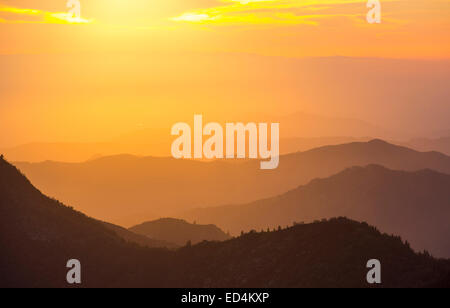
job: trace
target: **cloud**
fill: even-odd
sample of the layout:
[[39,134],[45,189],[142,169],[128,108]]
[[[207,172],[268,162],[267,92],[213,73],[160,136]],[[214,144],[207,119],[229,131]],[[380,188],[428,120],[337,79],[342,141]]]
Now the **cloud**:
[[0,6],[0,12],[3,16],[3,18],[0,18],[0,23],[5,23],[16,24],[20,23],[43,24],[88,24],[94,21],[91,19],[87,19],[79,17],[74,17],[71,13],[67,12],[52,12],[34,9],[28,9],[12,7],[4,6]]
[[368,0],[263,0],[222,0],[224,5],[203,9],[186,12],[178,16],[171,18],[172,21],[179,22],[185,22],[201,24],[216,24],[220,25],[247,24],[296,24],[319,25],[318,19],[338,17],[347,17],[354,18],[355,14],[330,12],[321,14],[311,14],[311,12],[324,11],[328,11],[339,6],[354,4],[363,4]]

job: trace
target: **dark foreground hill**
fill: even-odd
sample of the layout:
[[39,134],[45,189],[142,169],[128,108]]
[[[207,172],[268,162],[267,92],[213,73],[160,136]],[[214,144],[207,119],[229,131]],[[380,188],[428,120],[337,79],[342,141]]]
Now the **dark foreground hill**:
[[384,287],[407,287],[440,286],[448,280],[448,264],[426,255],[416,254],[398,238],[381,234],[370,226],[345,219],[335,219],[330,221],[298,226],[285,230],[268,233],[252,233],[224,242],[208,242],[174,251],[166,249],[146,248],[126,242],[100,222],[92,219],[42,195],[12,166],[0,158],[0,278],[0,287],[67,287],[65,279],[67,271],[66,264],[69,259],[79,259],[82,266],[82,286],[87,287],[293,287],[366,287],[366,264],[369,259],[376,258],[382,262],[382,278]]
[[[343,218],[332,218],[334,219],[303,225],[298,225],[283,230],[270,232],[251,232],[233,240],[220,243],[203,243],[191,248],[183,248],[178,253],[189,267],[185,271],[187,284],[199,287],[227,287],[231,286],[254,287],[368,287],[365,279],[367,272],[366,265],[368,260],[377,259],[381,261],[383,272],[383,287],[420,287],[427,286],[435,279],[435,286],[447,283],[449,264],[444,261],[436,261],[428,255],[414,253],[407,243],[403,243],[399,237],[383,235],[375,228],[364,223],[360,223]],[[201,279],[206,276],[208,280]]]
[[223,241],[229,239],[231,237],[214,225],[206,225],[190,224],[184,220],[169,218],[165,218],[154,221],[146,222],[128,229],[134,234],[143,235],[150,238],[174,243],[183,246],[189,241],[193,244],[196,244],[203,241]]
[[450,257],[450,175],[427,170],[413,172],[395,171],[379,166],[372,165],[365,167],[354,167],[328,178],[315,180],[306,185],[279,196],[243,205],[227,206],[194,210],[182,217],[202,223],[213,223],[235,234],[253,229],[259,230],[281,226],[291,225],[295,222],[311,222],[318,219],[343,216],[360,221],[365,221],[390,234],[396,234],[409,241],[416,250],[427,250],[438,257]]
[[[240,163],[227,161],[202,162],[164,158],[124,156],[107,157],[83,163],[67,163],[47,162],[35,164],[21,163],[17,165],[37,187],[46,194],[73,205],[79,210],[88,215],[110,222],[129,227],[147,220],[157,219],[161,217],[171,217],[180,212],[200,207],[251,202],[257,200],[274,196],[308,183],[313,179],[328,177],[353,166],[365,166],[369,164],[378,164],[394,170],[414,171],[428,169],[450,174],[450,157],[437,153],[421,153],[405,148],[389,144],[380,140],[323,147],[304,152],[281,156],[279,167],[275,170],[261,170],[258,161],[244,161]],[[124,214],[124,204],[128,205]]]

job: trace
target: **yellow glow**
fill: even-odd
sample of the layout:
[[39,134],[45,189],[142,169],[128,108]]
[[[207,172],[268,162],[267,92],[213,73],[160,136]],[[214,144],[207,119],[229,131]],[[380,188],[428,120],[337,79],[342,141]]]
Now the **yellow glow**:
[[[0,19],[0,23],[35,23],[58,24],[86,24],[94,21],[91,19],[86,19],[79,17],[73,17],[70,13],[64,12],[51,12],[33,9],[26,9],[10,7],[0,6],[0,12],[8,13],[14,17],[13,19]],[[21,16],[34,16],[37,18],[30,20],[24,20],[15,18],[16,15]]]
[[32,15],[36,15],[40,14],[40,11],[38,10],[28,9],[24,9],[9,7],[0,7],[0,12],[12,13],[17,14]]
[[[0,149],[2,138],[13,144],[30,141],[53,140],[97,141],[120,135],[135,128],[139,123],[163,127],[192,116],[192,112],[205,112],[212,120],[225,121],[235,118],[236,112],[249,114],[257,110],[269,113],[288,113],[294,109],[305,109],[320,113],[322,108],[330,113],[339,112],[346,101],[330,95],[321,87],[333,81],[328,76],[328,68],[292,67],[284,59],[289,58],[341,56],[408,59],[419,58],[437,59],[450,58],[450,0],[383,0],[383,19],[380,25],[369,25],[366,20],[366,0],[252,0],[163,0],[106,0],[82,1],[82,19],[71,19],[63,1],[0,0],[0,3],[17,3],[12,7],[0,4],[0,56],[2,71],[0,75]],[[349,101],[348,111],[358,110],[359,102]],[[309,80],[319,80],[319,75],[328,77],[323,83],[310,84]],[[342,79],[349,82],[350,74],[343,70]],[[336,100],[339,104],[325,105]],[[24,3],[34,3],[30,8]]]
[[212,20],[214,19],[207,14],[200,14],[190,13],[186,13],[182,15],[181,16],[172,18],[172,20],[177,21],[197,22],[202,22]]
[[[329,10],[332,6],[359,3],[366,3],[366,0],[308,0],[304,1],[292,0],[223,0],[227,5],[187,12],[170,20],[176,21],[207,24],[299,24],[318,25],[317,19],[340,17],[354,17],[356,14],[329,14],[315,15],[305,14],[309,11]],[[361,16],[365,14],[363,10]],[[385,0],[388,2],[394,0]]]
[[67,13],[47,13],[46,11],[44,20],[48,23],[55,23],[62,22],[78,24],[84,24],[93,22],[93,20],[90,20],[79,17],[73,17],[71,14]]

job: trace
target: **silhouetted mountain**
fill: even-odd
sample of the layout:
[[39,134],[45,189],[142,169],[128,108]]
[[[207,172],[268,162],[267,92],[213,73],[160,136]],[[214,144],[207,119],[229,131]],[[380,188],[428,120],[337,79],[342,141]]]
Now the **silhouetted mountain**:
[[[280,139],[280,152],[282,155],[289,154],[301,151],[308,151],[316,148],[333,145],[339,145],[354,142],[367,142],[374,139],[367,137],[318,137],[316,138],[285,138]],[[439,152],[446,155],[450,155],[450,137],[436,139],[418,138],[412,139],[406,142],[404,141],[388,141],[392,144],[405,147],[422,152]]]
[[414,172],[392,171],[379,166],[372,165],[367,167],[353,167],[329,178],[315,180],[308,184],[280,196],[243,205],[226,206],[211,208],[198,209],[181,216],[187,219],[194,219],[202,223],[213,223],[236,234],[242,230],[246,230],[289,225],[296,221],[308,222],[318,219],[340,216],[344,216],[360,221],[366,221],[386,232],[400,235],[405,239],[411,242],[413,247],[421,250],[426,249],[438,256],[450,257],[450,180],[450,175],[438,173],[430,170]]
[[382,287],[417,287],[444,284],[449,274],[448,262],[436,260],[427,255],[416,254],[398,238],[381,234],[372,227],[345,219],[335,219],[331,221],[299,226],[277,232],[267,233],[250,233],[239,238],[223,242],[206,242],[192,247],[188,246],[177,251],[142,247],[134,244],[127,243],[102,223],[73,210],[43,195],[36,189],[11,165],[0,159],[0,246],[2,250],[0,257],[0,287],[68,287],[65,281],[67,271],[66,264],[69,259],[77,259],[81,261],[82,287],[291,287],[367,287],[365,265],[369,259],[376,258],[382,262]]
[[[156,239],[149,236],[138,234],[119,226],[105,222],[104,223],[105,227],[113,231],[120,237],[126,241],[131,243],[135,243],[145,247],[156,248],[163,248],[163,247],[171,249],[175,249],[180,247],[180,246],[172,242],[161,240]],[[183,243],[183,245],[187,243]]]
[[128,229],[134,233],[146,236],[153,239],[158,239],[163,241],[172,242],[181,246],[184,246],[189,240],[193,245],[203,241],[223,241],[232,238],[214,225],[204,225],[190,224],[183,220],[170,218],[165,218],[154,221],[143,223]]
[[369,164],[379,164],[391,169],[415,171],[427,168],[450,174],[450,157],[437,153],[423,153],[386,143],[380,140],[364,143],[354,143],[318,148],[313,150],[282,156],[277,170],[261,170],[258,161],[225,161],[203,162],[167,158],[137,157],[126,155],[107,157],[83,163],[63,163],[49,162],[33,164],[25,163],[17,163],[18,167],[45,193],[67,203],[76,205],[78,210],[94,217],[128,227],[149,219],[156,219],[162,217],[172,217],[182,211],[200,207],[251,202],[255,200],[272,197],[307,183],[314,179],[327,177],[353,166],[365,166]]
[[[251,232],[233,240],[220,243],[205,243],[189,248],[182,248],[178,253],[184,261],[187,284],[198,287],[227,287],[231,286],[252,287],[368,287],[365,280],[367,261],[375,258],[381,261],[383,270],[383,286],[398,287],[416,287],[445,284],[448,278],[449,268],[447,261],[434,262],[427,254],[416,255],[399,237],[383,235],[376,229],[364,223],[359,223],[343,218],[334,219],[305,225],[299,225],[283,230],[271,232]],[[210,280],[199,282],[205,274]],[[431,282],[436,274],[437,282]]]
[[[38,206],[34,207],[31,200],[35,199],[41,202],[43,206],[49,206],[49,200],[42,197],[39,191],[32,187],[28,180],[24,177],[13,167],[9,165],[2,159],[2,171],[1,177],[2,183],[0,198],[1,198],[0,202],[10,202],[4,206],[12,206],[18,197],[16,196],[10,196],[11,193],[23,194],[23,197],[29,202],[18,205],[19,206],[13,210],[18,210],[22,207],[27,206],[31,208],[25,208],[22,210],[33,212],[43,210]],[[100,222],[93,219],[89,219],[91,223],[89,226],[93,228],[98,228],[97,224],[102,224],[114,233],[126,241],[149,247],[160,247],[177,248],[176,244],[151,239],[142,235],[134,234],[130,231],[124,228],[108,223]],[[52,208],[52,214],[58,214],[68,219],[69,221],[74,219],[74,215],[85,215],[75,212],[69,211],[63,211],[67,208],[60,206],[57,210]],[[48,233],[35,233],[33,236],[44,239],[59,238],[60,236],[56,230],[53,234],[50,228],[45,227],[44,230]],[[86,220],[81,220],[76,223],[86,223]],[[47,220],[51,218],[48,214]],[[13,199],[8,199],[9,196]],[[56,200],[55,202],[59,204]]]
[[[14,167],[0,158],[0,246],[2,250],[0,257],[0,286],[25,286],[29,287],[44,286],[65,286],[66,263],[69,259],[78,258],[84,265],[84,270],[87,275],[83,278],[86,285],[101,285],[100,281],[109,286],[124,284],[132,284],[139,274],[134,273],[128,274],[126,270],[131,268],[130,258],[136,258],[135,263],[141,258],[142,262],[142,268],[156,277],[165,278],[164,262],[168,257],[168,252],[164,250],[146,250],[134,244],[128,244],[101,222],[90,218],[65,206],[57,201],[44,196]],[[148,251],[153,251],[152,256],[155,263],[145,263]],[[155,280],[154,286],[158,285]]]

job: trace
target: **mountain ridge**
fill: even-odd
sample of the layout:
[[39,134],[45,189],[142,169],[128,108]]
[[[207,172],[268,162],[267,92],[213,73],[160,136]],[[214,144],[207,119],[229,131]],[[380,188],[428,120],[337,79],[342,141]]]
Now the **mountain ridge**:
[[0,287],[74,287],[65,282],[67,261],[74,258],[80,260],[82,268],[82,287],[182,287],[232,287],[372,287],[366,283],[366,264],[368,259],[377,258],[383,263],[383,284],[378,287],[413,287],[444,286],[449,276],[450,268],[447,261],[437,260],[426,254],[417,254],[398,237],[389,236],[366,224],[340,218],[307,225],[299,225],[275,232],[251,232],[240,237],[223,242],[205,242],[173,251],[160,248],[148,248],[129,243],[107,228],[104,224],[43,195],[13,166],[0,159],[0,246],[2,250],[0,257]]
[[448,223],[450,216],[450,175],[434,171],[429,169],[411,172],[391,170],[377,165],[370,165],[366,167],[352,167],[330,177],[312,180],[309,184],[300,186],[283,194],[245,204],[226,205],[219,207],[201,208],[181,214],[180,217],[204,223],[214,223],[229,230],[234,234],[238,234],[241,230],[272,228],[291,224],[295,221],[309,222],[319,219],[337,216],[343,216],[360,221],[365,221],[385,231],[399,235],[411,242],[416,249],[426,249],[440,256],[450,257],[450,246],[446,240],[450,234]]
[[[260,170],[259,161],[215,161],[207,162],[191,160],[177,160],[170,158],[144,158],[129,156],[117,156],[81,163],[43,163],[39,164],[17,163],[17,165],[45,194],[53,196],[69,204],[75,204],[79,210],[97,218],[123,226],[129,227],[147,220],[157,219],[161,217],[172,217],[183,211],[199,207],[238,203],[246,203],[280,194],[309,182],[313,179],[327,177],[353,166],[364,166],[370,164],[379,164],[391,169],[411,171],[429,168],[450,174],[450,157],[436,153],[423,153],[379,141],[361,142],[317,148],[309,151],[286,155],[281,157],[278,169],[268,171]],[[132,204],[127,209],[127,213],[123,213],[123,204]],[[172,193],[176,186],[177,194]]]
[[140,234],[152,238],[174,243],[178,245],[182,246],[189,242],[191,244],[196,244],[203,241],[224,241],[232,238],[213,224],[204,225],[190,224],[184,220],[172,218],[162,218],[157,220],[143,223],[129,228],[129,230],[136,234]]
[[[2,156],[0,159],[0,168],[2,172],[0,175],[0,186],[2,186],[1,197],[9,199],[5,200],[0,200],[5,207],[11,207],[11,204],[16,204],[16,199],[21,197],[18,195],[10,195],[11,193],[16,191],[18,187],[23,187],[26,189],[20,192],[29,199],[35,198],[47,206],[52,203],[59,205],[59,207],[53,209],[62,213],[70,212],[76,216],[81,217],[86,222],[90,222],[99,230],[113,237],[115,235],[124,240],[133,243],[149,247],[167,247],[174,248],[176,245],[160,241],[153,240],[149,238],[144,238],[125,229],[119,226],[100,221],[93,218],[89,217],[83,213],[73,210],[73,208],[64,205],[60,202],[54,199],[43,196],[41,192],[33,186],[29,180],[13,165],[6,163]],[[56,233],[47,232],[45,235],[41,234],[41,238],[59,238]],[[21,205],[23,210],[35,211],[39,209],[33,207],[32,204],[27,204],[26,208]],[[104,229],[101,227],[103,226],[107,227]],[[49,231],[48,228],[43,228]]]

